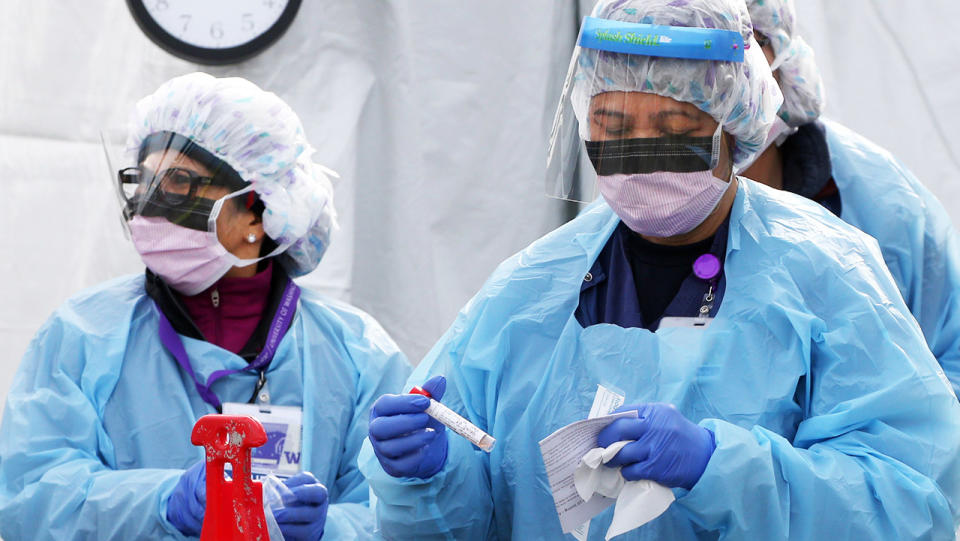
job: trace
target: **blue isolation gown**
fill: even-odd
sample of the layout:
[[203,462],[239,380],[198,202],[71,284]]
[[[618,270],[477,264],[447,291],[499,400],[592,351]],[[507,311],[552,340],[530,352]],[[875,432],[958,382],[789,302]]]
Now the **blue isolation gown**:
[[953,385],[955,392],[960,393],[960,245],[955,228],[945,210],[936,197],[919,182],[914,175],[886,151],[863,137],[835,122],[824,121],[834,180],[839,190],[842,203],[840,218],[877,239],[883,257],[908,307],[919,323],[929,346]]
[[[9,392],[0,431],[0,536],[6,541],[27,539],[72,540],[187,539],[166,520],[166,502],[184,469],[203,458],[203,448],[192,446],[189,435],[197,418],[216,411],[199,397],[193,382],[159,341],[156,305],[145,293],[143,275],[121,278],[80,293],[59,308],[34,337]],[[369,538],[374,517],[368,506],[368,486],[357,468],[356,456],[366,435],[370,404],[383,393],[398,392],[410,371],[408,362],[379,324],[356,309],[303,290],[294,319],[266,373],[272,405],[303,406],[302,466],[329,488],[330,503],[324,539]],[[240,357],[207,342],[181,336],[195,371],[203,381],[215,370],[244,368],[247,363]],[[212,386],[222,402],[247,402],[259,377],[253,372],[232,374]]]
[[[627,403],[669,402],[688,418],[715,432],[717,448],[693,490],[674,489],[677,500],[662,516],[617,540],[694,540],[953,539],[953,501],[960,501],[960,406],[884,265],[875,241],[806,199],[742,179],[730,216],[725,263],[726,291],[712,324],[706,328],[665,328],[655,332],[600,323],[583,329],[574,316],[585,276],[620,220],[603,201],[501,264],[411,376],[408,386],[442,373],[449,379],[444,402],[498,439],[489,456],[455,434],[449,436],[449,455],[443,471],[429,479],[394,478],[384,473],[367,441],[358,461],[376,496],[379,534],[386,538],[429,539],[559,539],[563,537],[538,445],[539,440],[571,422],[587,418],[598,383],[624,391]],[[613,513],[612,507],[593,519],[589,539],[603,539]]]

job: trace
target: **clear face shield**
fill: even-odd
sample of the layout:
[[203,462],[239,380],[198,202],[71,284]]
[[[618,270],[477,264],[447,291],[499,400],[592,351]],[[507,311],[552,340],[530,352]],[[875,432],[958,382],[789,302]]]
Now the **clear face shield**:
[[722,165],[722,125],[695,104],[708,104],[710,88],[716,84],[708,61],[744,61],[743,37],[735,31],[640,24],[585,17],[550,135],[547,167],[546,190],[548,196],[579,202],[590,202],[597,197],[597,176],[673,173],[691,173],[714,170]]
[[[148,267],[180,291],[191,295],[207,287],[232,267],[245,267],[279,254],[288,248],[289,244],[275,246],[269,253],[250,258],[238,257],[224,247],[224,239],[247,238],[246,230],[264,209],[252,185],[244,180],[227,164],[189,139],[173,132],[157,132],[138,143],[131,143],[123,132],[100,132],[114,190],[120,203],[122,222],[127,234]],[[267,242],[262,236],[255,235],[244,242]]]
[[216,233],[217,221],[228,199],[246,196],[253,197],[252,186],[237,175],[231,168],[220,166],[220,160],[187,138],[171,132],[154,133],[136,148],[132,148],[120,132],[101,132],[101,138],[114,190],[118,197],[125,226],[135,217],[164,218],[172,224],[199,231]]

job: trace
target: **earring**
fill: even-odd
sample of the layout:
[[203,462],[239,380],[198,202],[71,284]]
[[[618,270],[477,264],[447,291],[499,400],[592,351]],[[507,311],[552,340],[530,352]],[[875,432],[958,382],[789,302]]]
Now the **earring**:
[[257,241],[257,237],[255,233],[250,233],[246,238],[247,242],[251,244],[255,243]]

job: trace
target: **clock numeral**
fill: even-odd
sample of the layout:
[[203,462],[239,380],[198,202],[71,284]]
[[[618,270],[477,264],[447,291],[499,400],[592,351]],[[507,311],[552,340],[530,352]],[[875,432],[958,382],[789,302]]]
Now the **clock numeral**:
[[169,4],[168,0],[157,0],[155,4],[154,8],[156,11],[160,11],[165,10],[169,8]]
[[246,13],[242,15],[241,22],[241,30],[245,32],[249,32],[254,30],[255,26],[255,22],[252,13]]
[[275,8],[277,4],[277,0],[264,0],[264,6],[265,4],[268,8],[273,9]]
[[188,14],[183,14],[179,16],[179,18],[182,23],[182,33],[186,32],[192,16]]
[[210,36],[213,38],[218,40],[222,38],[224,34],[222,24],[221,22],[216,22],[211,25],[210,30]]

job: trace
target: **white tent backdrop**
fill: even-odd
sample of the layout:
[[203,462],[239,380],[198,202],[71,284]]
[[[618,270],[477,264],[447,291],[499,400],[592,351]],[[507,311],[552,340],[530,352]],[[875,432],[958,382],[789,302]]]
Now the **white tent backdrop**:
[[[465,2],[434,0],[306,0],[290,31],[265,54],[238,65],[205,70],[217,76],[240,75],[282,96],[300,115],[321,162],[341,172],[336,203],[342,224],[321,267],[301,283],[360,306],[381,321],[414,363],[420,359],[498,262],[564,221],[569,207],[542,196],[546,137],[578,25],[578,0],[492,0]],[[0,177],[3,183],[0,220],[5,255],[0,265],[5,300],[0,306],[0,398],[4,395],[31,337],[58,305],[78,290],[119,274],[143,272],[139,259],[121,233],[109,175],[96,138],[99,129],[120,126],[135,100],[171,77],[199,69],[162,51],[141,34],[121,1],[65,2],[50,0],[6,0],[0,23]],[[817,52],[828,87],[830,115],[891,149],[939,195],[954,217],[960,215],[960,109],[958,64],[945,40],[960,15],[956,1],[799,0],[802,27]]]

